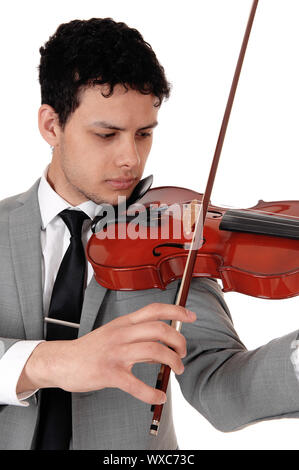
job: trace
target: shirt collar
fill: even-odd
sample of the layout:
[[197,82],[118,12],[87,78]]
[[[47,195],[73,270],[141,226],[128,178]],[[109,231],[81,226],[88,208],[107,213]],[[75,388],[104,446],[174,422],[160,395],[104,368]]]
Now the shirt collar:
[[71,205],[55,192],[47,180],[48,165],[42,174],[38,190],[38,200],[40,208],[42,223],[42,228],[45,229],[50,222],[62,211],[66,209],[70,209],[81,210],[85,213],[92,219],[99,213],[102,206],[97,204],[90,200],[84,202],[75,207]]

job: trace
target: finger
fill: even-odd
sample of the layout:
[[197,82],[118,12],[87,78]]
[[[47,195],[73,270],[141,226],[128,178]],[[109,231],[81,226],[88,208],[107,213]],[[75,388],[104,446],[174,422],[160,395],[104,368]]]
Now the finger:
[[132,313],[126,315],[117,319],[121,325],[126,324],[133,324],[140,323],[153,320],[175,320],[185,322],[193,322],[196,318],[196,314],[183,307],[170,304],[158,303],[152,303]]
[[166,402],[167,398],[165,393],[146,384],[132,374],[133,373],[127,373],[123,373],[120,377],[120,381],[118,387],[136,398],[146,403],[151,404],[162,404]]
[[153,341],[160,341],[175,350],[180,357],[185,357],[186,353],[186,342],[185,337],[171,326],[161,321],[151,321],[153,322],[140,323],[126,327],[121,328],[118,335],[118,339],[119,343],[133,343]]
[[127,345],[123,345],[121,349],[123,352],[122,356],[127,366],[131,368],[136,363],[148,362],[152,362],[164,364],[168,365],[175,373],[179,375],[183,373],[184,369],[184,366],[181,359],[177,353],[166,346],[162,344],[154,342],[144,342],[140,343],[134,343]]

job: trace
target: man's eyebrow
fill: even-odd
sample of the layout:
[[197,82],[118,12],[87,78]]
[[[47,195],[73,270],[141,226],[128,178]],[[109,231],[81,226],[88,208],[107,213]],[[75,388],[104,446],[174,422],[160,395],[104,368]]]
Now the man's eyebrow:
[[[119,127],[111,123],[109,123],[105,121],[96,121],[92,123],[91,126],[94,126],[103,128],[113,130],[125,131],[127,129],[120,127]],[[147,129],[156,127],[158,124],[158,122],[156,121],[152,123],[150,123],[150,124],[138,129],[139,131]]]
[[137,130],[143,130],[153,128],[157,126],[158,124],[158,122],[156,121],[152,123],[147,126],[143,127]]

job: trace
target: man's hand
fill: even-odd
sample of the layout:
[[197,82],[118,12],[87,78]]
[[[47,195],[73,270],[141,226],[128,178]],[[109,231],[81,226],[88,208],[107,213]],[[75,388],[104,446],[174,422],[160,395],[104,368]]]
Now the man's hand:
[[170,366],[176,374],[182,374],[184,367],[181,359],[186,355],[186,342],[184,336],[162,320],[176,320],[184,322],[192,322],[196,319],[196,315],[182,307],[155,302],[137,311],[118,318],[75,340],[67,341],[49,341],[41,343],[36,347],[26,364],[18,384],[17,393],[27,390],[50,387],[59,387],[65,390],[75,392],[82,392],[98,390],[108,387],[118,388],[147,403],[154,404],[160,404],[166,401],[165,393],[147,385],[133,375],[131,371],[134,364],[141,362],[162,363]]

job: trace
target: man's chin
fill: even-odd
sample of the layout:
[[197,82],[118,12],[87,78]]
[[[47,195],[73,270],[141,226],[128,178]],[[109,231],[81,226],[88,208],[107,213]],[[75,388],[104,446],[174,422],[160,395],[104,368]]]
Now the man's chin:
[[124,202],[130,198],[134,190],[136,185],[132,188],[124,190],[119,190],[112,193],[114,194],[107,194],[104,201],[106,204],[110,204],[114,206],[123,204]]
[[93,201],[96,205],[105,204],[115,206],[123,204],[130,196],[132,192],[131,190],[129,194],[127,194],[123,192],[118,192],[117,194],[109,195],[103,195],[105,194],[99,195],[90,193],[85,195],[89,200]]
[[112,190],[106,187],[101,188],[101,192],[92,192],[89,190],[84,190],[81,188],[76,187],[81,193],[83,195],[88,199],[92,201],[97,205],[104,204],[108,204],[113,206],[117,206],[119,204],[124,204],[125,200],[129,199],[133,192],[138,182],[133,186],[126,189],[120,189],[116,190],[116,189]]

